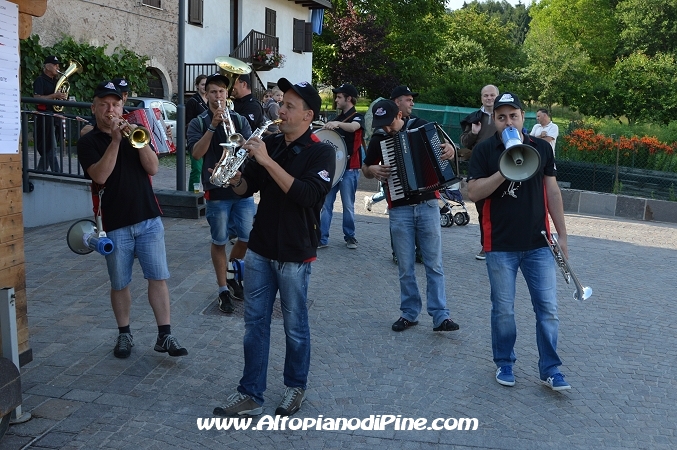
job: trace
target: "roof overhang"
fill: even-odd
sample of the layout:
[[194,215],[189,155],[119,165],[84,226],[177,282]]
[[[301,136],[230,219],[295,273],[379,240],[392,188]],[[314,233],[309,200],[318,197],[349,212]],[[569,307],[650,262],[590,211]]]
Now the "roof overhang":
[[294,3],[299,4],[302,6],[307,7],[311,9],[331,9],[333,8],[330,0],[289,0],[296,2]]

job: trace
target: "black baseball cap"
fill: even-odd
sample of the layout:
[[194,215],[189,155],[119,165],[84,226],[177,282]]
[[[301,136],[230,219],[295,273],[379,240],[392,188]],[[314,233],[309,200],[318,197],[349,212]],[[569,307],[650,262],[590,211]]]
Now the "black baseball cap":
[[224,83],[227,88],[230,86],[230,79],[227,77],[219,73],[215,73],[207,77],[205,86],[209,85],[211,83],[216,81],[220,81]]
[[401,96],[406,95],[410,95],[413,97],[417,97],[420,93],[412,92],[407,86],[401,85],[399,86],[398,86],[391,92],[390,99],[393,100]]
[[320,110],[322,101],[320,96],[316,89],[308,82],[304,81],[294,84],[293,84],[285,78],[280,78],[277,83],[278,87],[285,93],[291,89],[303,99],[313,111],[315,116],[318,116]]
[[128,92],[130,90],[128,82],[123,78],[116,78],[112,80],[115,85],[119,91],[123,93]]
[[247,83],[248,86],[251,86],[251,79],[249,74],[240,74],[238,78],[239,81]]
[[102,98],[108,95],[114,95],[121,99],[122,99],[122,95],[115,85],[113,81],[103,81],[97,85],[96,89],[94,93],[94,97]]
[[340,87],[332,89],[332,92],[336,94],[337,93],[343,93],[356,99],[358,98],[358,93],[357,89],[351,84],[345,83],[340,86]]
[[372,116],[373,114],[372,124],[373,128],[378,128],[390,125],[394,121],[398,114],[399,110],[398,106],[391,100],[381,100],[374,104],[372,108]]
[[51,56],[47,56],[44,61],[44,64],[60,64],[60,63],[59,59],[55,56],[53,55],[49,55]]
[[494,101],[494,110],[502,106],[509,105],[515,108],[519,109],[523,109],[521,102],[517,95],[509,92],[506,92],[501,95],[496,97]]

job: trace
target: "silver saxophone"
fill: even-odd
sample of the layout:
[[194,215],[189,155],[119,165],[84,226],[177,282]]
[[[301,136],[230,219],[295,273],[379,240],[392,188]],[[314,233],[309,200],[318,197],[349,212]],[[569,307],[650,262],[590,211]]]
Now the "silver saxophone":
[[[237,171],[248,156],[247,151],[241,147],[235,152],[235,148],[228,143],[219,144],[224,147],[223,154],[216,166],[210,178],[210,183],[216,186],[223,187],[228,187],[227,182],[234,177]],[[276,125],[282,122],[281,119],[267,121],[259,128],[252,133],[252,134],[242,145],[246,144],[253,138],[260,138],[270,125]]]
[[557,264],[561,270],[567,285],[572,279],[576,287],[576,291],[572,294],[575,300],[587,300],[592,294],[592,289],[589,287],[583,287],[571,268],[561,248],[555,235],[553,235],[549,238],[545,230],[541,232],[544,237],[553,255]]

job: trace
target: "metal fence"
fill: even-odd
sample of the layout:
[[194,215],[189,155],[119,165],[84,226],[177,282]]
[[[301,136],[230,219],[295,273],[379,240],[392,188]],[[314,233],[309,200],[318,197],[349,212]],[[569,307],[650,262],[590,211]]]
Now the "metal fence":
[[[85,178],[77,157],[77,142],[83,129],[92,119],[91,107],[92,103],[41,99],[30,97],[21,97],[21,143],[23,178],[23,192],[31,192],[33,189],[28,176],[32,173],[54,175],[75,178]],[[38,105],[54,105],[63,106],[63,111],[59,113],[38,110]],[[134,110],[139,108],[125,106],[125,110]]]

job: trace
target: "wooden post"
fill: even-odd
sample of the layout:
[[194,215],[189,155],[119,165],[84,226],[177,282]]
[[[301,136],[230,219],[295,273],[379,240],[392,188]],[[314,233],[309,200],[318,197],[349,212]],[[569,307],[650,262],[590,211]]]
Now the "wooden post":
[[[32,352],[29,342],[25,272],[24,240],[22,206],[22,163],[19,143],[19,153],[12,155],[0,154],[0,287],[13,287],[16,295],[16,317],[20,364],[24,365],[32,360]],[[32,18],[41,16],[46,12],[47,0],[8,0],[19,6],[19,38],[24,39],[30,36],[32,25]]]

